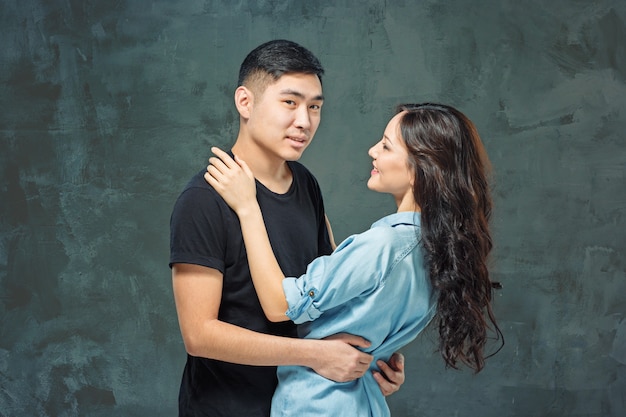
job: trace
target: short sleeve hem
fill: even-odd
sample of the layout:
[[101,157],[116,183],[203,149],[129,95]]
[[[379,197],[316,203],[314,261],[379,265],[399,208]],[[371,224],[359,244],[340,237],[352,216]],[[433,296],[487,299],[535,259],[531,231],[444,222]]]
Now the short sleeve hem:
[[219,259],[211,257],[205,257],[194,254],[179,253],[173,252],[171,255],[171,259],[169,265],[170,269],[175,264],[191,264],[198,265],[218,270],[223,274],[225,269],[225,266],[223,261]]

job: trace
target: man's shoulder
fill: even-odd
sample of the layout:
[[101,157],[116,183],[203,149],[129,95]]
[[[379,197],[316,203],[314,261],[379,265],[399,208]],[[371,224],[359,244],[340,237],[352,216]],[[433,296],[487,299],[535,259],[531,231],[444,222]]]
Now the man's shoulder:
[[205,169],[202,169],[192,176],[189,180],[184,187],[182,191],[183,193],[190,189],[211,189],[212,187],[208,184],[204,178]]
[[201,207],[208,208],[209,203],[216,203],[218,204],[224,201],[219,196],[212,186],[207,183],[204,177],[205,170],[201,170],[191,177],[178,196],[176,200],[175,207],[186,207],[187,210],[191,207]]
[[217,195],[215,191],[211,185],[207,183],[204,177],[206,170],[202,169],[192,176],[183,188],[180,194],[181,196],[187,193],[201,194],[212,195]]

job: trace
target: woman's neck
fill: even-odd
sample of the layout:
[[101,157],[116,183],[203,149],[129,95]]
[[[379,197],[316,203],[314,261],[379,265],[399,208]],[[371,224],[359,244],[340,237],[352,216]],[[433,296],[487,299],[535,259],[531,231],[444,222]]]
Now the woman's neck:
[[421,213],[421,208],[414,199],[412,191],[408,193],[401,199],[396,199],[397,208],[397,212],[414,212]]

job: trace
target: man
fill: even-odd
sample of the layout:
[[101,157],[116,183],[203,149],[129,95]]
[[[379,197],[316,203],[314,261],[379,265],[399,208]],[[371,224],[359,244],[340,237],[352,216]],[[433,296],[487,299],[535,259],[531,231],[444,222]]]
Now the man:
[[[276,387],[276,365],[297,365],[310,367],[322,376],[340,382],[358,378],[367,371],[373,357],[355,348],[368,346],[368,342],[357,336],[340,335],[324,340],[297,339],[295,326],[292,322],[274,323],[267,320],[258,301],[249,272],[244,244],[237,216],[205,181],[202,171],[193,177],[175,204],[171,220],[171,257],[174,295],[182,335],[188,355],[179,396],[179,416],[268,416],[272,395]],[[283,271],[289,276],[300,276],[314,257],[331,253],[333,246],[319,187],[313,175],[297,161],[311,141],[319,125],[323,100],[321,77],[324,71],[318,59],[308,50],[293,42],[279,40],[266,43],[251,51],[240,67],[239,86],[235,92],[235,104],[240,116],[240,131],[231,152],[247,161],[257,180],[257,194],[275,254]],[[392,358],[391,365],[378,362],[381,372],[375,375],[384,394],[393,393],[404,380],[403,357],[399,355]]]

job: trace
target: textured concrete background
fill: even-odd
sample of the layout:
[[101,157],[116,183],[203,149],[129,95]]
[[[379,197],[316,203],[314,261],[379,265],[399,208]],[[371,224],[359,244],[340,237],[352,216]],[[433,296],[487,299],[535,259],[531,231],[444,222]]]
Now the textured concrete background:
[[232,99],[238,67],[248,50],[271,38],[288,38],[302,43],[318,55],[327,69],[323,123],[303,161],[319,178],[338,240],[368,227],[372,221],[393,210],[392,200],[366,190],[370,162],[365,150],[379,138],[396,102],[434,100],[457,106],[476,122],[493,162],[495,199],[493,274],[505,287],[496,295],[495,308],[508,343],[480,375],[443,369],[430,333],[407,347],[407,383],[389,400],[394,416],[626,416],[625,226],[626,220],[626,4],[623,0],[603,1],[405,1],[167,0],[0,0],[0,416],[173,416],[184,355],[173,304],[168,259],[169,214],[174,200],[190,176],[207,163],[210,144],[229,146],[238,126]]

